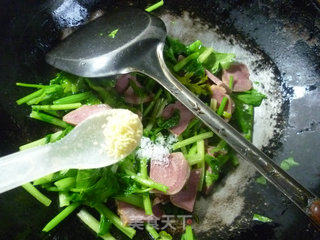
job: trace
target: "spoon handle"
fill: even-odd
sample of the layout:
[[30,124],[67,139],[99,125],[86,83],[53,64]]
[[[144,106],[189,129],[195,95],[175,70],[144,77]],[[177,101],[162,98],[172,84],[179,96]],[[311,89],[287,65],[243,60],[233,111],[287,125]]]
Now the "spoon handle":
[[34,180],[44,176],[54,171],[50,165],[50,162],[46,159],[49,159],[48,154],[50,151],[50,146],[46,145],[26,150],[5,156],[0,158],[0,193],[7,191]]
[[163,57],[163,44],[159,44],[156,50],[150,51],[144,65],[138,67],[140,71],[151,77],[161,84],[165,88],[192,112],[196,116],[201,120],[216,134],[227,142],[234,150],[238,152],[240,156],[248,161],[270,182],[294,203],[315,222],[316,226],[320,226],[320,202],[315,195],[305,188],[283,170],[266,155],[247,140],[237,131],[232,126],[228,124],[211,109],[200,100],[174,77],[166,66]]

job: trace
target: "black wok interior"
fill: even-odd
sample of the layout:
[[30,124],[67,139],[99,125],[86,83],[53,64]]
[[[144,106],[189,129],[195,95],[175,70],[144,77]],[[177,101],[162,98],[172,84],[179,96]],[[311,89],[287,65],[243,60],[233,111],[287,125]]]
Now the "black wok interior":
[[[320,163],[319,158],[320,138],[320,11],[316,1],[306,0],[227,0],[223,1],[201,0],[167,0],[164,7],[156,11],[156,14],[167,11],[180,15],[184,10],[192,12],[192,17],[199,18],[213,26],[220,26],[221,35],[227,36],[232,34],[241,41],[263,53],[265,62],[273,65],[283,89],[283,96],[285,103],[279,122],[284,131],[274,139],[272,144],[263,149],[278,163],[286,157],[293,156],[300,163],[299,167],[289,170],[290,174],[312,191],[320,196]],[[16,105],[15,100],[26,94],[29,90],[15,87],[15,82],[47,82],[54,74],[54,70],[44,62],[44,54],[59,41],[61,28],[78,26],[84,23],[95,9],[126,6],[130,4],[142,8],[152,1],[84,0],[48,0],[44,1],[22,0],[0,0],[0,93],[0,156],[17,151],[19,145],[37,139],[54,130],[43,123],[37,122],[27,117],[29,113],[26,107]],[[249,221],[240,224],[232,231],[227,230],[219,231],[212,226],[212,231],[198,236],[198,239],[281,239],[320,239],[320,235],[310,224],[305,216],[270,184],[266,186],[256,185],[253,178],[244,194],[246,207],[242,213]],[[0,240],[75,239],[95,239],[94,235],[74,216],[70,217],[56,229],[48,234],[41,233],[41,229],[58,211],[57,201],[49,208],[43,206],[27,194],[22,187],[0,195]],[[255,212],[267,215],[275,221],[269,225],[250,220]],[[58,16],[53,17],[52,12],[64,3],[68,3],[68,8]],[[293,98],[296,86],[305,88],[305,95],[300,98]],[[140,236],[136,239],[148,239],[148,236]],[[75,11],[78,14],[69,14]],[[50,197],[55,200],[54,194]]]

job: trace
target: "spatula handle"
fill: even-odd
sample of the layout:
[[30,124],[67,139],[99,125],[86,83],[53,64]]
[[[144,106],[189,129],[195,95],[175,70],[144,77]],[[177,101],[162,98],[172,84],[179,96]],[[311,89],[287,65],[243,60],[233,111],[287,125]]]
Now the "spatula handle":
[[23,151],[8,155],[0,158],[0,193],[10,190],[26,183],[47,175],[53,171],[51,164],[48,160],[48,155],[50,151],[50,146],[46,145],[47,146],[42,146],[25,150]]
[[228,124],[190,91],[174,77],[166,66],[163,57],[163,44],[161,44],[155,49],[151,49],[142,66],[138,66],[137,69],[156,80],[184,105],[196,116],[201,120],[216,134],[227,142],[240,156],[248,161],[270,182],[294,203],[316,223],[316,225],[320,226],[320,203],[316,196],[305,188],[283,170],[267,156],[246,139],[237,131],[232,126]]

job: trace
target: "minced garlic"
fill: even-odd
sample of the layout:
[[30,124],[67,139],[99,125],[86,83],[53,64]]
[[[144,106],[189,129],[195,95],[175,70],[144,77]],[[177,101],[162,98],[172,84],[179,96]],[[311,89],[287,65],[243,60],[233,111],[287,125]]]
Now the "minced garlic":
[[125,157],[133,151],[140,143],[143,131],[143,126],[141,121],[137,114],[135,114],[128,110],[122,109],[113,109],[115,110],[119,110],[121,111],[116,111],[108,117],[108,122],[102,127],[104,128],[103,132],[106,139],[106,143],[107,151],[108,155],[115,158],[121,159]]

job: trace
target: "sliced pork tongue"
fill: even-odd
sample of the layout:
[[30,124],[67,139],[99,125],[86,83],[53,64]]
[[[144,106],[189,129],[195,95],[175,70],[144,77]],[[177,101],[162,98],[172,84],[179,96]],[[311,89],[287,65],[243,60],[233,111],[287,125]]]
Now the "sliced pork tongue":
[[161,163],[157,161],[151,159],[150,170],[150,178],[154,181],[162,184],[168,187],[166,195],[172,195],[178,193],[183,187],[187,181],[189,177],[190,173],[190,168],[188,163],[184,156],[180,151],[175,153],[171,153],[168,158],[169,161],[168,164]]
[[146,215],[144,209],[139,208],[128,203],[127,203],[120,201],[116,201],[117,205],[117,210],[121,220],[124,225],[126,225],[136,223],[140,223],[150,221],[159,220],[163,214],[163,211],[161,210],[159,205],[156,205],[152,207],[153,213],[153,215]]
[[176,194],[170,196],[170,200],[172,204],[178,207],[186,210],[192,213],[194,206],[198,190],[198,187],[200,179],[201,173],[201,169],[195,169],[191,171],[190,176],[188,181],[181,191]]
[[222,80],[228,87],[229,85],[230,78],[232,75],[234,80],[233,84],[233,88],[232,91],[237,92],[241,92],[250,90],[252,87],[252,83],[249,78],[250,74],[248,69],[246,65],[237,63],[230,66],[230,68],[222,71]]
[[86,105],[82,106],[79,108],[70,112],[63,117],[63,121],[64,121],[72,125],[76,125],[83,121],[92,115],[93,115],[102,111],[105,111],[111,109],[111,107],[106,104],[101,104],[97,105]]
[[233,111],[235,106],[233,101],[229,95],[227,93],[225,89],[225,88],[216,85],[212,85],[210,88],[211,94],[212,92],[212,98],[216,100],[217,100],[218,106],[221,104],[223,97],[227,97],[228,98],[228,102],[225,109],[227,112],[231,114]]
[[137,87],[142,88],[141,84],[137,81],[136,77],[131,75],[132,74],[126,74],[119,77],[118,77],[116,81],[115,88],[116,89],[118,93],[120,93],[124,94],[125,100],[127,103],[134,104],[139,104],[151,101],[152,100],[152,96],[146,96],[142,98],[136,95],[133,89],[130,85],[130,80],[131,80],[135,83]]
[[164,109],[162,115],[165,119],[167,119],[171,117],[174,113],[175,110],[178,110],[179,112],[180,117],[178,125],[175,126],[170,129],[170,132],[177,136],[181,134],[187,127],[189,123],[194,117],[194,116],[181,102],[177,101],[175,103],[167,105]]
[[136,81],[136,80],[135,76],[133,76],[130,74],[123,74],[125,75],[120,75],[116,80],[115,88],[118,93],[124,93],[127,89],[129,86],[129,81],[131,80]]
[[210,72],[211,71],[205,70],[207,77],[214,83],[218,86],[221,87],[225,88],[227,94],[231,94],[232,90],[228,87],[230,85],[227,85],[221,80]]

